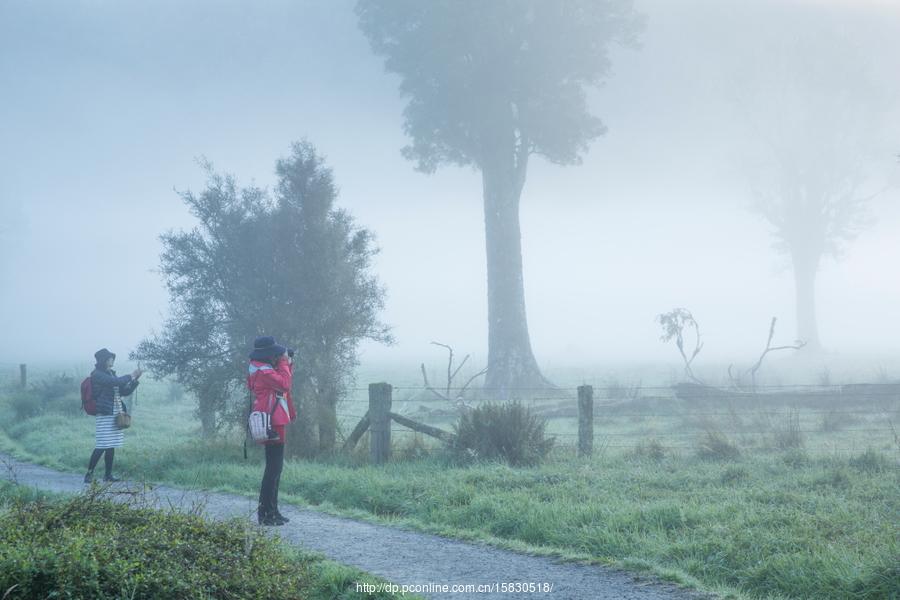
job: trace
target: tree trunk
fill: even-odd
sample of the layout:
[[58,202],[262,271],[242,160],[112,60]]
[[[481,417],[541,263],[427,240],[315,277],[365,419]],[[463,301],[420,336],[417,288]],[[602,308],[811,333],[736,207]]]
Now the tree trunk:
[[214,436],[217,430],[217,398],[211,398],[205,395],[199,398],[197,413],[201,423],[201,433],[204,438],[210,438]]
[[221,395],[200,386],[200,390],[195,387],[193,391],[197,398],[197,416],[200,420],[200,433],[203,437],[208,438],[215,436],[224,407],[221,400]]
[[[508,398],[516,395],[516,388],[542,388],[550,386],[540,372],[531,347],[528,329],[525,302],[519,212],[519,202],[524,176],[525,164],[515,165],[513,159],[514,145],[508,148],[493,149],[494,160],[482,162],[487,268],[488,310],[488,370],[484,387],[495,397]],[[504,160],[502,156],[509,156],[509,161]]]
[[821,349],[817,322],[815,293],[816,289],[816,281],[820,257],[807,255],[795,252],[792,257],[796,294],[796,308],[797,338],[806,343],[804,351],[817,351]]

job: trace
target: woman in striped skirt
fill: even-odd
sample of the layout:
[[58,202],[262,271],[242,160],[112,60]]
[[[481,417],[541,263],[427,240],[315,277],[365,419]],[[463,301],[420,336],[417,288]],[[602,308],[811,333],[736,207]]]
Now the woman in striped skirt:
[[113,369],[116,355],[105,348],[95,353],[96,364],[91,376],[91,390],[96,404],[95,431],[95,448],[90,458],[87,472],[84,478],[85,483],[90,483],[93,478],[93,472],[101,456],[104,456],[105,470],[104,481],[109,482],[119,481],[112,474],[115,449],[122,446],[124,439],[123,431],[116,424],[116,415],[128,410],[119,398],[131,395],[138,385],[142,371],[138,368],[130,375],[118,377]]

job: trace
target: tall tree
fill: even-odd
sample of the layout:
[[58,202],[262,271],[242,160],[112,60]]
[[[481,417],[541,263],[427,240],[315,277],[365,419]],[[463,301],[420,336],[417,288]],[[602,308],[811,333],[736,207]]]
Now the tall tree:
[[752,208],[771,225],[776,249],[788,257],[795,281],[797,338],[805,343],[804,352],[821,350],[816,303],[816,283],[821,264],[826,257],[839,258],[851,242],[871,223],[869,202],[882,191],[887,177],[877,175],[888,155],[884,138],[890,108],[884,88],[871,73],[871,64],[850,40],[826,30],[804,35],[788,32],[789,40],[763,45],[744,84],[753,86],[746,96],[747,110],[758,146],[756,156],[750,163],[754,200]]
[[386,69],[401,76],[400,92],[410,100],[404,111],[406,132],[412,142],[401,151],[421,172],[432,173],[441,165],[471,166],[482,173],[488,284],[488,369],[485,387],[505,396],[515,387],[542,387],[546,385],[532,351],[526,317],[519,208],[530,155],[540,155],[559,165],[578,164],[591,141],[605,132],[602,122],[589,111],[585,88],[600,84],[610,68],[607,48],[612,42],[633,43],[641,24],[629,0],[430,0],[360,0],[355,11],[375,53],[385,57]]
[[238,188],[233,177],[218,175],[206,164],[209,177],[206,189],[197,195],[187,191],[181,196],[199,222],[195,230],[166,233],[162,238],[161,270],[170,294],[172,309],[162,333],[143,341],[133,355],[161,375],[173,375],[196,396],[203,431],[210,435],[224,423],[241,423],[237,416],[246,408],[244,388],[247,356],[256,335],[269,334],[298,349],[295,365],[295,394],[302,407],[294,436],[287,436],[294,452],[308,456],[333,449],[335,443],[337,403],[344,393],[356,362],[356,348],[362,339],[390,342],[389,330],[377,319],[385,293],[370,271],[371,258],[377,251],[370,231],[357,227],[348,212],[334,207],[336,192],[332,174],[309,143],[294,144],[290,157],[277,161],[275,196],[257,187]]

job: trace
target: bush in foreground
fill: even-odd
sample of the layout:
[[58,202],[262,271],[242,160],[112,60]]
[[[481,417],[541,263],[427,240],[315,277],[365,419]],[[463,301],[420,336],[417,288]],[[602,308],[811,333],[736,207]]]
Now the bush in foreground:
[[95,492],[66,500],[24,499],[14,494],[7,508],[0,513],[0,595],[9,599],[58,597],[103,599],[108,598],[156,599],[165,598],[250,598],[280,599],[373,597],[356,594],[352,582],[366,580],[353,576],[357,573],[338,565],[321,565],[320,559],[298,557],[244,522],[206,522],[201,516],[130,507],[103,499]]
[[545,424],[544,420],[532,414],[528,409],[517,402],[502,404],[485,404],[463,414],[455,428],[457,437],[453,447],[455,455],[462,459],[489,460],[502,460],[514,466],[531,465],[536,464],[545,458],[552,448],[554,439],[545,437]]

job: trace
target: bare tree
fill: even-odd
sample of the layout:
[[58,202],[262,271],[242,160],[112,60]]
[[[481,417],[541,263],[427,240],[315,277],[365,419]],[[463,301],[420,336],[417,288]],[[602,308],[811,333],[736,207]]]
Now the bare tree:
[[[769,353],[785,350],[800,350],[806,345],[806,341],[796,340],[793,345],[772,346],[777,318],[773,316],[771,320],[766,346],[756,363],[747,371],[751,378],[751,386],[754,391],[757,386],[756,376],[764,360]],[[729,365],[728,374],[733,386],[737,387],[741,387],[739,379],[733,372],[733,365]]]
[[[676,308],[668,313],[664,313],[657,316],[657,320],[662,327],[664,332],[660,339],[665,343],[675,338],[676,346],[685,364],[685,373],[690,380],[702,385],[706,384],[694,375],[691,365],[703,347],[699,326],[689,310],[682,308]],[[694,346],[689,358],[685,351],[685,329],[693,329]]]
[[471,355],[467,354],[455,369],[453,368],[454,352],[451,346],[438,342],[433,341],[431,344],[448,349],[447,382],[444,391],[440,391],[431,385],[428,379],[426,369],[424,363],[420,365],[425,387],[430,392],[439,398],[455,406],[461,413],[466,412],[470,408],[465,402],[465,393],[473,382],[479,377],[486,374],[488,371],[487,367],[470,376],[463,386],[459,388],[453,388],[453,382]]

